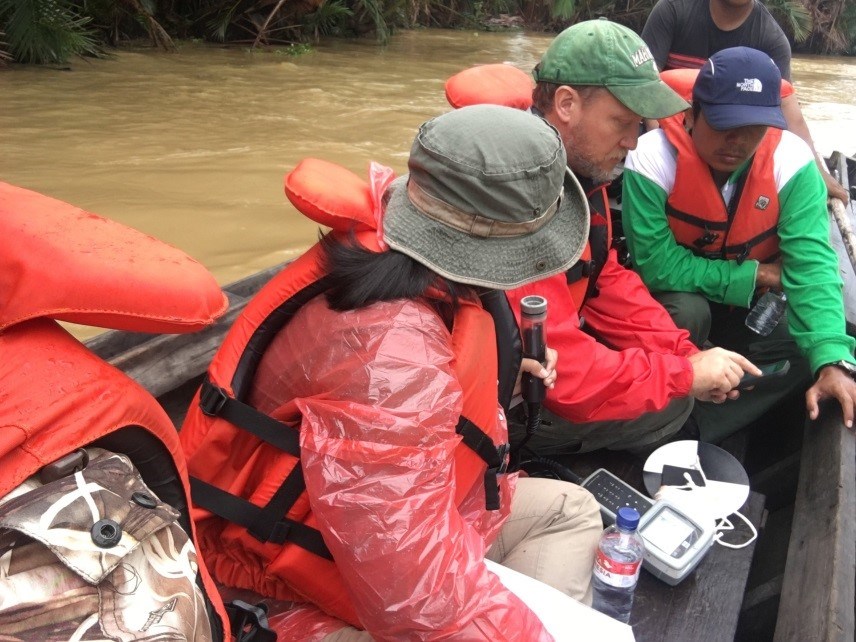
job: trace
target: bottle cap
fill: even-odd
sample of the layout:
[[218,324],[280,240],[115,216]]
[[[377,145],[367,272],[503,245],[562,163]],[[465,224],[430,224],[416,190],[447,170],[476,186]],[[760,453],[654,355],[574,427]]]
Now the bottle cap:
[[634,531],[637,529],[640,518],[640,516],[636,508],[628,507],[623,507],[618,510],[616,521],[616,525],[620,528],[626,530]]
[[521,313],[528,316],[536,316],[546,314],[547,310],[547,299],[538,295],[529,295],[521,298],[520,305]]

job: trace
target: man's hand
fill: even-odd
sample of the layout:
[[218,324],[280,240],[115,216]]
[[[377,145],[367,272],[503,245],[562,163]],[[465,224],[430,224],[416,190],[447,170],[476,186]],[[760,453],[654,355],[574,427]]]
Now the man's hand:
[[756,273],[756,278],[755,283],[756,287],[763,287],[772,288],[777,290],[781,290],[781,263],[760,263]]
[[698,400],[721,403],[728,399],[736,399],[740,393],[735,389],[744,373],[748,372],[754,375],[760,375],[761,371],[747,359],[740,354],[719,348],[713,348],[688,357],[693,369],[694,378],[690,394]]
[[845,206],[849,204],[850,199],[848,193],[844,188],[832,175],[827,172],[822,172],[824,181],[826,184],[829,198],[837,198],[843,202]]
[[845,424],[849,429],[853,429],[854,413],[856,406],[856,382],[846,373],[841,369],[835,366],[827,366],[821,369],[817,380],[811,388],[806,392],[806,402],[811,420],[817,419],[819,412],[818,401],[830,398],[836,398],[841,406]]
[[545,388],[554,389],[557,376],[555,368],[558,360],[558,352],[546,346],[545,350],[546,362],[544,366],[534,359],[524,358],[521,363],[521,367],[515,385],[513,394],[516,395],[520,393],[521,387],[521,380],[523,372],[526,372],[544,380]]

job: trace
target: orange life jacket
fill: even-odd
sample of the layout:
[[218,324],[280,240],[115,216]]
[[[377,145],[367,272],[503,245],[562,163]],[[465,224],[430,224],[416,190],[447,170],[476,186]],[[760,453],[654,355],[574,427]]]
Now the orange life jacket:
[[212,275],[203,266],[183,252],[136,230],[41,194],[5,183],[0,183],[0,236],[5,242],[0,256],[0,330],[25,320],[45,316],[59,320],[130,331],[156,333],[179,333],[195,331],[211,325],[227,309],[227,301]]
[[[278,599],[296,599],[312,602],[326,612],[359,627],[359,622],[336,566],[316,526],[305,491],[299,459],[299,414],[295,403],[287,406],[286,414],[295,418],[294,424],[279,422],[246,403],[255,371],[269,342],[302,305],[325,291],[327,285],[319,260],[320,248],[318,244],[289,265],[262,289],[235,323],[210,365],[206,379],[192,404],[180,434],[188,459],[200,545],[216,579],[228,585],[250,589]],[[463,413],[457,428],[463,439],[455,454],[457,501],[461,502],[475,484],[484,484],[489,508],[498,508],[497,476],[506,470],[508,449],[505,431],[497,416],[498,399],[509,400],[519,364],[519,336],[504,294],[495,291],[482,305],[464,301],[455,317],[452,332],[453,366],[463,390]],[[332,234],[346,234],[351,227],[361,245],[379,251],[372,211],[376,202],[369,185],[344,168],[312,159],[305,161],[286,177],[286,192],[294,204],[310,218],[334,226]],[[496,345],[497,331],[503,336],[499,353],[483,348]],[[509,337],[516,337],[516,350],[504,348],[515,343]]]
[[[5,244],[0,256],[0,481],[0,496],[4,496],[34,474],[62,477],[83,465],[80,449],[91,445],[127,455],[152,491],[181,514],[180,523],[198,550],[190,514],[190,488],[184,458],[175,427],[155,399],[138,384],[91,352],[51,318],[139,331],[183,333],[209,325],[225,311],[226,300],[211,274],[186,254],[140,232],[49,197],[0,182],[0,232]],[[200,557],[198,575],[205,596],[215,639],[230,637],[229,617]]]
[[690,136],[679,122],[668,119],[661,123],[668,139],[677,149],[677,166],[674,186],[667,200],[666,209],[670,228],[679,244],[704,257],[742,261],[749,258],[764,262],[773,261],[779,254],[777,229],[779,214],[778,192],[773,171],[773,155],[783,132],[775,128],[769,128],[754,156],[748,169],[744,172],[728,207],[711,177],[709,166],[698,156]]
[[593,198],[598,198],[602,199],[603,215],[591,206],[589,238],[580,259],[576,264],[566,271],[566,278],[570,295],[573,300],[577,310],[580,310],[588,299],[597,296],[598,291],[596,285],[598,277],[606,262],[612,238],[612,227],[609,200],[606,189],[608,185],[600,185],[586,192],[591,205]]
[[[54,321],[47,319],[34,319],[6,329],[0,334],[0,386],[3,400],[0,407],[0,496],[4,496],[26,479],[49,466],[59,475],[69,474],[82,463],[76,450],[88,446],[96,446],[129,456],[148,486],[163,500],[181,513],[181,526],[195,543],[194,526],[190,518],[190,491],[185,463],[175,427],[155,399],[134,381],[93,354]],[[208,600],[214,639],[222,639],[229,634],[228,618],[216,588],[204,565],[199,563],[199,577]]]
[[448,102],[454,109],[477,104],[492,104],[527,110],[532,106],[532,93],[535,85],[532,76],[508,64],[494,64],[478,65],[459,72],[448,79],[445,84],[445,94]]

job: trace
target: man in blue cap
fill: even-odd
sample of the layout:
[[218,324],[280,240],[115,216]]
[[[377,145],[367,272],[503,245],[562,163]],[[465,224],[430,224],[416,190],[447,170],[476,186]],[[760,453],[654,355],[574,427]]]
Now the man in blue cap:
[[[707,341],[741,353],[757,365],[790,359],[791,371],[774,385],[762,386],[722,406],[698,402],[692,412],[704,440],[717,441],[751,422],[792,392],[806,388],[813,376],[817,378],[805,397],[811,418],[817,417],[819,400],[836,397],[841,405],[846,425],[852,428],[856,396],[854,339],[846,335],[838,260],[830,245],[824,183],[808,145],[785,129],[780,97],[781,73],[768,55],[751,48],[737,47],[719,51],[704,64],[693,88],[693,109],[683,119],[661,120],[662,128],[641,136],[637,149],[629,153],[624,178],[623,225],[638,273],[680,326],[689,329],[697,346]],[[784,292],[788,300],[787,322],[780,323],[767,338],[755,334],[744,325],[747,309],[767,289]]]
[[[658,0],[645,23],[641,36],[648,45],[659,69],[700,69],[709,56],[724,49],[739,46],[747,46],[767,53],[775,62],[785,80],[791,81],[791,49],[787,36],[761,0]],[[807,142],[814,152],[814,145],[808,125],[805,120],[796,93],[789,93],[783,97],[782,108],[789,129]],[[849,203],[849,196],[840,184],[827,172],[821,172],[830,196]],[[819,168],[824,160],[815,154]]]

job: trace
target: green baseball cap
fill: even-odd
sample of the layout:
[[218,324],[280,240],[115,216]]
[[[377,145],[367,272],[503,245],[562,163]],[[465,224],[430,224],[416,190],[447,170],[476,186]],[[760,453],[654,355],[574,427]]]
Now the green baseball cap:
[[605,19],[599,19],[578,23],[561,32],[551,43],[534,72],[535,81],[567,85],[606,87],[623,105],[642,117],[652,119],[665,118],[689,108],[689,104],[662,81],[649,48],[637,34],[628,28]]

